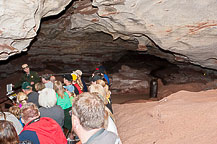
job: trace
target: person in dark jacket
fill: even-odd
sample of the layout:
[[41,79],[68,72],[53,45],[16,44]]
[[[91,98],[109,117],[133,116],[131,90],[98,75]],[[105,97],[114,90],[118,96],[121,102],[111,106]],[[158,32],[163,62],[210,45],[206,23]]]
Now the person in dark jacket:
[[22,91],[26,94],[28,98],[27,102],[31,102],[35,104],[36,104],[37,107],[39,107],[38,99],[39,95],[40,94],[32,90],[32,87],[29,82],[24,82],[22,85]]
[[33,91],[35,86],[34,85],[39,82],[40,82],[40,78],[37,72],[33,71],[30,71],[30,69],[28,65],[29,64],[24,64],[23,63],[22,68],[25,73],[21,78],[14,86],[15,89],[21,87],[22,83],[25,82],[29,82],[33,88]]
[[57,122],[51,118],[45,117],[40,118],[40,113],[36,105],[32,103],[26,103],[21,109],[21,114],[22,120],[25,125],[23,129],[19,135],[19,139],[22,141],[27,140],[31,141],[35,144],[66,144],[67,142],[66,138],[61,128]]

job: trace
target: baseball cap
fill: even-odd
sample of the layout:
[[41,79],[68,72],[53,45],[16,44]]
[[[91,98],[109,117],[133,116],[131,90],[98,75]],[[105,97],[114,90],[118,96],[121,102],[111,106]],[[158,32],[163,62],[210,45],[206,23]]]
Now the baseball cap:
[[30,83],[28,82],[23,82],[22,85],[22,89],[26,90],[24,89],[30,89],[31,87]]
[[62,76],[64,77],[64,78],[69,81],[72,81],[72,76],[70,74],[66,74]]

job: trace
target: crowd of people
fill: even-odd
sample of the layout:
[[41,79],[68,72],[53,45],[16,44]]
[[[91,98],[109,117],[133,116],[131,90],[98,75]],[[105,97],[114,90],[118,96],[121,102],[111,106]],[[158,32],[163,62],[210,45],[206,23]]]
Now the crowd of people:
[[22,68],[25,73],[17,83],[12,87],[17,88],[21,87],[22,91],[17,94],[16,102],[9,109],[9,113],[0,108],[0,144],[71,144],[121,144],[121,141],[119,137],[113,114],[111,93],[109,89],[109,79],[104,67],[102,66],[97,67],[95,71],[90,78],[90,82],[88,87],[82,77],[82,71],[80,70],[73,71],[72,73],[63,75],[61,80],[57,80],[54,75],[46,74],[39,76],[37,72],[30,71],[28,64],[23,64]]

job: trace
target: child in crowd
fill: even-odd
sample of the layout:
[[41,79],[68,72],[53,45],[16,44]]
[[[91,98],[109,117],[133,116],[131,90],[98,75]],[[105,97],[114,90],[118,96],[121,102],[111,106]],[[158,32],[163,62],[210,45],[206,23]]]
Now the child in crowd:
[[27,96],[24,92],[19,92],[17,95],[17,102],[20,108],[23,107],[21,106],[27,103],[28,96],[27,98]]
[[21,120],[21,118],[20,107],[15,105],[16,106],[13,106],[9,108],[9,112],[11,113],[18,119],[22,126],[24,126],[24,125]]

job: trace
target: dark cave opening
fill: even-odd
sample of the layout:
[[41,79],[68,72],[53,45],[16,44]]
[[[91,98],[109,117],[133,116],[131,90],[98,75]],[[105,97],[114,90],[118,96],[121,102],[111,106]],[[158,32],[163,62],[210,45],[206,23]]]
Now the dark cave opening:
[[201,67],[186,63],[174,64],[165,59],[152,55],[148,54],[144,54],[140,52],[136,51],[125,51],[123,56],[121,57],[116,61],[109,61],[103,62],[103,64],[107,69],[108,73],[116,73],[120,70],[122,65],[126,65],[134,69],[140,70],[144,69],[148,70],[147,72],[150,77],[153,78],[161,79],[164,85],[165,84],[181,84],[193,82],[197,82],[206,83],[215,79],[217,79],[217,72],[214,70],[206,69]]

